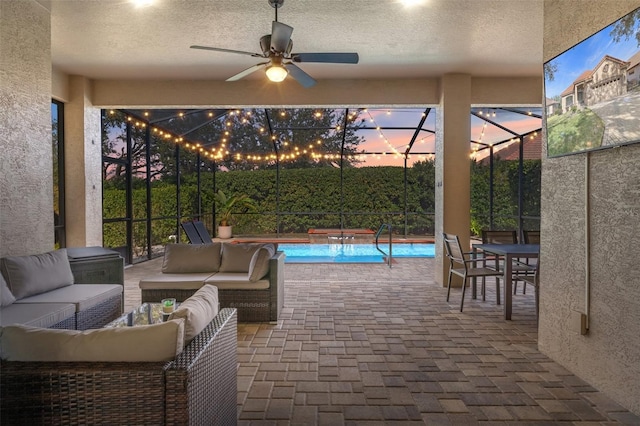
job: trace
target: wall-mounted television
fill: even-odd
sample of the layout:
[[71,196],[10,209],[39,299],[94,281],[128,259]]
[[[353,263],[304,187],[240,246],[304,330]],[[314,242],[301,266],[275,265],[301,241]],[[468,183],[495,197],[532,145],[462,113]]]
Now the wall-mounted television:
[[544,64],[545,104],[547,139],[547,156],[553,157],[640,142],[640,7],[567,50]]

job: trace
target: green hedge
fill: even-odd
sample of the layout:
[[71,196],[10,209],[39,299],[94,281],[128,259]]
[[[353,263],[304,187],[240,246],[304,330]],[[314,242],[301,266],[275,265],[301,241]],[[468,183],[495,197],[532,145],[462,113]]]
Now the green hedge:
[[[280,189],[276,188],[276,170],[232,171],[215,173],[215,186],[228,194],[239,192],[247,193],[258,204],[258,214],[235,215],[234,233],[252,235],[283,233],[306,233],[309,228],[339,228],[342,211],[344,227],[377,229],[382,223],[391,223],[396,233],[404,233],[405,221],[408,235],[434,235],[435,167],[433,161],[417,162],[405,172],[402,167],[381,167],[343,168],[342,191],[340,169],[329,167],[298,169],[284,169],[279,171]],[[165,244],[176,231],[177,191],[175,183],[157,181],[152,182],[151,197],[151,219],[169,217],[173,219],[152,221],[152,244]],[[494,212],[496,216],[517,216],[518,184],[518,162],[497,160],[494,164]],[[487,165],[473,162],[471,166],[471,230],[476,233],[489,227],[489,171]],[[525,214],[539,216],[540,161],[525,161]],[[181,219],[199,215],[195,174],[181,176],[180,197]],[[105,218],[126,217],[124,189],[108,188],[105,182],[103,210]],[[214,177],[212,173],[203,173],[201,177],[202,214],[210,216],[213,211]],[[123,224],[104,224],[104,246],[115,247],[125,245]],[[133,192],[133,220],[146,218],[146,190],[143,185],[135,185]],[[508,217],[495,219],[496,228],[517,228],[517,219]],[[134,240],[141,243],[146,237],[146,226],[134,226]],[[405,196],[408,216],[405,217]],[[405,177],[407,182],[405,195]]]

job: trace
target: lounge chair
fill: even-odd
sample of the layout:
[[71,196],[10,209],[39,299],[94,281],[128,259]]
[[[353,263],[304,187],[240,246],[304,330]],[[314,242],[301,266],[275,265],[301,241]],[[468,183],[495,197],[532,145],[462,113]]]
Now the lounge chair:
[[[188,221],[186,222],[182,222],[181,225],[191,244],[204,244],[205,240],[201,237],[192,221]],[[209,243],[211,240],[209,237]]]
[[210,235],[203,222],[199,221],[193,221],[193,224],[200,238],[204,244],[208,244],[212,242],[212,238]]

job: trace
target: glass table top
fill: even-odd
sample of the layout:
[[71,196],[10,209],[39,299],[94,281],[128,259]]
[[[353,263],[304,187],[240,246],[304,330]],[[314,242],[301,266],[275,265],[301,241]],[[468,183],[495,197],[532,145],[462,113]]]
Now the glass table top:
[[109,323],[104,327],[128,327],[161,323],[167,320],[170,314],[163,314],[162,305],[161,303],[144,303],[132,311],[124,314],[120,317]]

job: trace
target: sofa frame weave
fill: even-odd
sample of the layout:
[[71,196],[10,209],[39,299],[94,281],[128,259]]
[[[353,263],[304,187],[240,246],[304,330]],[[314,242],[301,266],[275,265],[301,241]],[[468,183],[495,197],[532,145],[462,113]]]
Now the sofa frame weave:
[[76,313],[76,330],[84,330],[96,328],[100,328],[122,315],[123,294],[119,294],[100,303],[90,308],[80,311]]
[[166,362],[25,362],[0,361],[1,424],[27,424],[32,425],[73,424],[190,425],[235,425],[237,417],[237,313],[235,309],[222,309],[214,319],[184,350],[174,361]]

